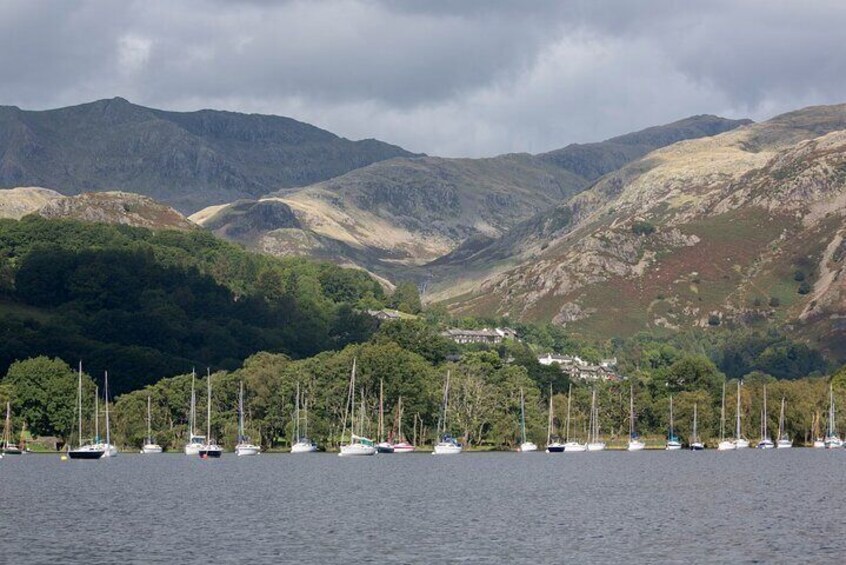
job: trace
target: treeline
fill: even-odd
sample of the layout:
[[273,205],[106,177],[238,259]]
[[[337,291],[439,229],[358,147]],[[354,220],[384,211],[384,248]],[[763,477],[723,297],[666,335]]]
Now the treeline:
[[[384,383],[386,432],[395,429],[399,397],[404,408],[402,425],[405,436],[421,445],[433,442],[446,371],[451,375],[448,428],[472,447],[511,448],[519,442],[519,396],[521,387],[526,395],[527,424],[530,439],[542,445],[546,442],[548,401],[551,388],[555,415],[554,434],[563,436],[569,380],[559,370],[539,365],[531,348],[521,343],[509,343],[485,351],[456,348],[423,321],[394,321],[385,323],[366,343],[348,345],[339,351],[327,351],[298,361],[282,354],[258,353],[234,371],[213,371],[212,434],[229,447],[235,444],[238,382],[245,382],[247,432],[266,447],[289,447],[294,435],[295,390],[298,384],[308,406],[308,433],[328,449],[338,444],[352,360],[357,358],[359,394],[365,399],[365,433],[376,439],[380,383]],[[571,437],[584,440],[592,388],[598,391],[600,426],[605,439],[624,441],[628,431],[629,389],[634,390],[638,432],[657,438],[667,435],[670,401],[673,396],[676,432],[685,439],[690,435],[694,403],[698,408],[700,433],[711,445],[718,436],[722,384],[727,384],[727,431],[733,431],[737,381],[726,376],[707,356],[666,350],[625,381],[593,384],[575,381],[572,390]],[[13,364],[0,385],[0,401],[11,398],[17,428],[25,420],[35,434],[67,436],[73,430],[76,373],[63,362],[42,357]],[[743,431],[748,438],[759,438],[763,383],[769,384],[768,428],[774,437],[778,422],[778,403],[785,397],[787,432],[799,444],[825,432],[830,376],[780,380],[761,372],[744,374],[741,396]],[[113,436],[121,446],[139,447],[146,432],[146,402],[149,394],[153,407],[153,428],[157,441],[171,449],[180,449],[187,438],[191,375],[183,372],[117,398],[113,413]],[[198,368],[199,431],[205,431],[205,369]],[[833,376],[837,404],[846,405],[846,371]],[[91,399],[83,410],[90,430]],[[93,385],[86,379],[86,397],[93,396]],[[118,384],[122,375],[110,372],[110,382]]]
[[130,391],[156,381],[162,375],[179,373],[195,364],[234,371],[246,357],[258,351],[271,351],[297,359],[369,339],[378,324],[360,309],[380,307],[388,300],[381,286],[364,272],[300,259],[280,259],[251,253],[200,230],[191,232],[153,231],[133,227],[27,217],[20,221],[0,220],[0,368],[3,372],[13,361],[43,354],[68,360],[84,359],[95,376],[108,369],[123,377],[114,383],[116,392]]

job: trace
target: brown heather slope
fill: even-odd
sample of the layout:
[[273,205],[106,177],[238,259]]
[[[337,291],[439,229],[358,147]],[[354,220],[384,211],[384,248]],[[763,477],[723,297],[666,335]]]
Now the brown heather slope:
[[846,212],[846,105],[808,108],[710,138],[681,142],[651,153],[602,179],[566,204],[519,225],[512,234],[430,267],[442,280],[432,286],[428,301],[443,301],[456,313],[508,315],[520,320],[549,320],[595,336],[629,335],[643,329],[672,329],[720,323],[753,323],[764,320],[787,323],[842,356],[846,308],[843,266],[845,252],[843,219]]
[[148,197],[129,193],[113,191],[114,192],[83,193],[75,196],[53,199],[37,210],[38,215],[47,218],[67,218],[90,222],[118,224],[154,229],[192,230],[199,228],[171,207],[159,203]]

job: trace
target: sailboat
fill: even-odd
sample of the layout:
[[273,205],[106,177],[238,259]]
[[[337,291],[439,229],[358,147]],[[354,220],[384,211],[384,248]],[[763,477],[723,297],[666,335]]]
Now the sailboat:
[[105,423],[106,433],[103,457],[115,457],[119,454],[117,448],[111,443],[110,434],[109,402],[108,381],[108,373],[106,370],[105,374],[104,391],[105,413]]
[[147,406],[147,436],[140,452],[142,454],[155,454],[162,453],[163,449],[160,445],[156,444],[153,440],[151,428],[151,397],[148,393]]
[[833,394],[833,386],[830,382],[830,401],[828,423],[828,428],[824,443],[825,448],[830,449],[838,448],[843,446],[843,442],[837,433],[836,428],[836,417],[835,404]]
[[785,399],[783,396],[781,404],[779,420],[779,428],[776,446],[778,448],[792,448],[793,444],[785,429]]
[[237,456],[251,456],[258,455],[261,450],[260,446],[251,443],[250,438],[245,435],[244,430],[244,416],[243,393],[243,381],[241,381],[239,391],[239,418],[238,441],[237,445],[235,447],[235,452]]
[[592,397],[589,439],[586,448],[589,452],[605,450],[606,444],[601,441],[599,430],[600,428],[598,419],[598,408],[596,404],[596,390],[593,388]]
[[735,445],[737,449],[748,448],[749,446],[749,440],[743,437],[741,429],[741,382],[738,380],[737,387],[737,395],[736,418]]
[[630,386],[630,422],[629,439],[627,447],[627,451],[640,451],[645,448],[645,444],[640,440],[638,435],[635,430],[635,419],[633,399],[633,386]]
[[527,440],[525,420],[525,406],[524,391],[522,387],[520,390],[521,420],[521,444],[519,448],[519,452],[532,452],[537,451],[537,444]]
[[733,441],[725,438],[726,395],[726,386],[724,381],[722,389],[721,404],[720,435],[720,440],[717,449],[719,451],[737,450],[737,444]]
[[674,425],[673,398],[674,397],[670,396],[670,411],[669,430],[667,442],[665,449],[668,450],[680,450],[682,446],[681,442],[678,437],[675,433]]
[[300,430],[300,404],[301,402],[299,382],[298,381],[296,391],[296,397],[295,401],[296,405],[295,409],[296,431],[296,441],[292,446],[290,452],[293,453],[310,453],[318,451],[317,445],[307,437],[307,409],[304,402],[305,424],[305,433],[301,435]]
[[449,389],[450,373],[448,370],[445,382],[442,409],[438,424],[438,431],[439,441],[434,447],[433,455],[441,455],[460,454],[463,448],[453,436],[447,433],[447,419],[448,409]]
[[7,401],[6,412],[6,416],[4,430],[2,446],[0,449],[0,454],[9,455],[17,455],[22,454],[23,450],[21,446],[14,444],[12,438],[13,433],[12,428],[11,413],[10,402]]
[[814,439],[812,445],[813,448],[825,448],[825,443],[824,439],[820,433],[820,427],[821,415],[815,411],[812,420],[812,427],[811,434]]
[[768,433],[767,410],[767,396],[766,385],[763,385],[763,402],[761,416],[761,439],[757,445],[757,449],[771,449],[775,446]]
[[694,451],[704,450],[704,445],[701,441],[698,434],[698,408],[697,403],[694,403],[694,408],[693,429],[692,434],[689,441],[690,449]]
[[[355,422],[355,386],[356,360],[354,357],[350,381],[347,406],[350,408],[350,443],[340,446],[339,456],[369,456],[376,454],[376,449],[371,439],[354,434]],[[342,442],[346,431],[346,412],[345,414],[342,432]],[[358,433],[363,434],[363,413]]]
[[184,447],[184,454],[191,456],[195,456],[199,454],[200,450],[205,443],[205,436],[197,435],[195,430],[196,426],[196,402],[195,383],[196,373],[192,367],[191,395],[190,402],[189,419],[190,435],[188,443]]
[[561,443],[558,439],[553,440],[553,427],[554,423],[553,406],[553,398],[552,387],[550,384],[549,391],[549,400],[548,423],[548,429],[546,447],[546,453],[560,453],[565,451],[565,444]]
[[383,379],[380,379],[380,393],[379,410],[378,435],[379,441],[376,445],[377,453],[393,453],[394,451],[392,444],[384,439],[384,384]]
[[[79,365],[78,382],[78,398],[77,403],[78,425],[78,446],[74,449],[69,449],[67,454],[70,459],[99,459],[104,455],[105,449],[103,445],[99,442],[99,438],[95,438],[94,442],[83,444],[82,441],[82,365],[81,361]],[[98,392],[95,392],[95,406],[99,396]],[[98,418],[95,412],[95,423]]]
[[402,432],[402,419],[403,413],[402,396],[398,397],[397,414],[397,438],[399,441],[392,444],[394,453],[409,453],[415,451],[415,447],[412,443],[408,443],[405,439]]
[[214,458],[220,458],[223,451],[222,447],[217,444],[211,436],[211,414],[212,394],[210,370],[207,368],[207,430],[206,441],[199,449],[199,455],[201,459]]
[[565,438],[564,451],[565,453],[578,452],[584,452],[588,449],[586,445],[570,439],[571,417],[572,386],[572,383],[569,384],[568,391],[567,414],[565,428]]

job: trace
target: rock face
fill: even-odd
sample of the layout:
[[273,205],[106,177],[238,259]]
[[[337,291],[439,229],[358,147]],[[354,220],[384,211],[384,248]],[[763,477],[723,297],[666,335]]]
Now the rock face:
[[596,336],[628,335],[649,327],[680,328],[717,323],[751,323],[761,320],[789,323],[841,356],[845,356],[846,284],[844,276],[846,196],[846,105],[804,109],[708,138],[680,142],[653,152],[601,178],[590,188],[561,205],[520,224],[501,238],[453,254],[455,258],[430,266],[435,276],[428,299],[445,301],[457,313],[506,314],[516,319],[554,321]]
[[46,111],[25,111],[15,107],[0,107],[0,187],[32,185],[50,187],[70,196],[85,191],[123,190],[149,196],[189,213],[207,206],[245,198],[254,198],[285,187],[302,186],[328,179],[381,160],[411,154],[401,148],[374,140],[350,141],[310,125],[283,117],[204,110],[185,113],[164,111],[137,106],[120,98]]
[[85,193],[70,197],[61,197],[51,200],[36,212],[44,218],[68,218],[91,222],[121,224],[158,230],[163,229],[188,230],[197,229],[196,225],[191,222],[174,209],[159,203],[148,197],[124,192],[105,192],[101,193]]
[[266,196],[258,202],[288,206],[296,218],[296,225],[263,227],[251,222],[260,218],[244,213],[246,202],[200,211],[191,218],[222,236],[240,241],[251,247],[276,254],[307,254],[345,264],[352,263],[389,278],[408,275],[407,268],[438,260],[466,243],[477,246],[481,238],[498,238],[528,218],[552,209],[587,187],[597,174],[613,169],[650,150],[676,140],[726,131],[749,122],[700,116],[591,145],[573,146],[543,155],[514,154],[485,159],[448,159],[433,157],[399,158],[386,160],[298,190],[282,191]]
[[0,218],[19,219],[38,210],[50,202],[63,198],[61,194],[55,191],[48,189],[36,187],[17,187],[10,189],[0,189]]

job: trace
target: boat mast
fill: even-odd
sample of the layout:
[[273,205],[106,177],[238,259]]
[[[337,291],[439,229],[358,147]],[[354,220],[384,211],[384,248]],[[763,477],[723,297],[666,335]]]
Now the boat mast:
[[634,418],[633,395],[633,385],[630,385],[630,436],[629,434],[630,439],[634,437]]
[[95,385],[95,434],[94,443],[100,443],[99,428],[99,387]]
[[735,435],[736,439],[741,439],[741,383],[738,379],[737,388],[737,396],[736,419],[736,433]]
[[784,417],[785,399],[784,395],[782,398],[780,411],[779,422],[778,440],[781,440],[784,435]]
[[720,439],[721,443],[724,439],[725,427],[725,411],[726,389],[726,385],[724,381],[722,389],[721,411],[720,430]]
[[674,423],[673,402],[673,398],[670,394],[670,406],[669,435],[669,439],[672,440],[674,439]]
[[78,385],[78,435],[79,433],[78,441],[78,445],[81,446],[82,444],[82,361],[79,362]]
[[243,396],[243,381],[240,381],[239,396],[239,422],[238,441],[241,442],[244,436],[244,419]]
[[447,423],[448,405],[449,395],[450,373],[449,369],[447,372],[447,376],[445,385],[444,396],[443,424],[443,433],[446,434],[447,430]]
[[383,402],[384,386],[383,379],[380,379],[380,393],[379,416],[379,431],[378,433],[379,437],[378,441],[381,443],[384,439],[384,425]]
[[109,408],[108,383],[108,373],[106,370],[105,375],[105,384],[104,382],[105,390],[104,396],[105,406],[105,415],[106,437],[106,444],[110,446],[110,431]]
[[697,407],[697,403],[694,403],[694,408],[693,431],[693,440],[694,442],[698,442],[697,419],[698,413]]
[[195,430],[196,422],[196,404],[195,383],[195,379],[196,375],[195,368],[192,368],[191,395],[189,420],[190,418],[190,427],[191,429],[190,434],[192,439],[196,434]]
[[550,383],[549,392],[549,405],[548,424],[547,445],[550,445],[553,423],[553,405],[552,390],[552,386]]
[[7,403],[6,417],[4,429],[3,445],[4,449],[9,447],[11,436],[11,422],[10,403],[8,400]]
[[296,385],[295,408],[295,416],[296,424],[295,428],[296,432],[295,442],[299,442],[301,436],[300,435],[300,387],[298,381]]
[[210,432],[211,420],[211,385],[210,368],[207,367],[207,435],[206,440],[207,444],[211,444],[211,436]]
[[828,437],[834,437],[835,433],[835,408],[833,394],[833,383],[830,383],[830,398],[829,421],[829,430]]
[[151,422],[151,397],[148,393],[147,412],[147,443],[152,445]]
[[768,438],[767,431],[767,398],[766,385],[763,385],[763,400],[762,413],[761,430],[761,434],[762,439]]
[[402,434],[402,396],[399,396],[398,400],[397,421],[397,428],[398,440],[404,442],[405,440]]
[[570,441],[570,425],[571,411],[572,389],[572,383],[570,383],[568,389],[567,413],[566,420],[566,431],[565,433],[566,437],[565,441],[568,442]]
[[526,439],[525,428],[525,424],[524,401],[524,392],[521,386],[520,393],[521,420],[521,443],[525,443]]

